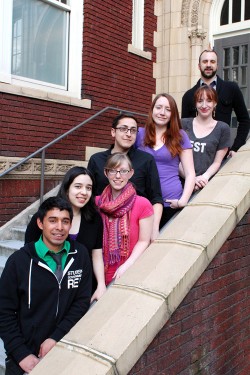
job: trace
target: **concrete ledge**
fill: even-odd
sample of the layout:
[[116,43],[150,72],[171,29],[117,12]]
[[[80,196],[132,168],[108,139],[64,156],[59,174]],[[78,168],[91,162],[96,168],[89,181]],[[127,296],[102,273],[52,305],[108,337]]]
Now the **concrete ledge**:
[[[50,373],[47,372],[47,367],[44,361],[39,364],[39,368],[40,374],[59,375],[80,375],[87,374],[100,375],[104,373],[111,375],[115,373],[113,370],[112,364],[108,361],[104,361],[96,355],[92,355],[82,348],[80,347],[60,343],[54,348],[53,353],[48,353],[47,357],[51,357],[52,362],[53,360],[54,366]],[[33,370],[32,374],[35,373],[36,370]],[[83,359],[84,361],[84,368],[83,365]],[[94,373],[92,372],[94,367]]]
[[94,154],[98,152],[104,151],[107,149],[103,148],[95,147],[87,146],[85,150],[85,160],[88,161],[89,161],[90,157]]
[[131,44],[128,44],[128,52],[132,53],[149,60],[152,60],[152,54],[151,52],[142,50],[135,47]]
[[209,183],[169,225],[165,227],[158,239],[152,244],[135,264],[116,282],[111,286],[107,292],[63,339],[41,362],[32,372],[33,375],[48,373],[55,375],[59,373],[66,374],[74,373],[95,374],[127,374],[200,276],[214,257],[235,227],[250,207],[250,140],[246,145],[231,159]]
[[28,87],[24,86],[20,86],[12,84],[0,82],[0,91],[10,94],[29,97],[37,99],[50,101],[60,103],[62,103],[66,105],[70,105],[88,109],[91,109],[91,99],[80,99],[72,96],[66,91],[60,90],[61,93],[56,93]]
[[[85,160],[71,160],[49,159],[45,159],[45,178],[53,178],[57,176],[63,177],[68,170],[72,167],[76,165],[86,167],[89,160],[92,155],[98,152],[106,150],[105,148],[91,147],[87,145],[85,155]],[[32,158],[14,170],[7,175],[2,178],[9,179],[13,179],[17,178],[19,179],[40,178],[41,172],[41,158]],[[24,158],[16,157],[10,157],[0,156],[0,173],[2,173],[22,160]]]

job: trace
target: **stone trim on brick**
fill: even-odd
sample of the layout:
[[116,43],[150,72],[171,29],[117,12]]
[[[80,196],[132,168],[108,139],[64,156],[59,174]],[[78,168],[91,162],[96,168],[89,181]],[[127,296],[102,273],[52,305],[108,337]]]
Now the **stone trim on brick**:
[[[55,177],[63,177],[67,171],[75,165],[87,167],[87,161],[68,160],[50,159],[45,159],[45,179],[51,178],[55,179]],[[41,159],[37,158],[31,158],[25,163],[21,165],[3,177],[5,179],[39,179],[41,175]],[[0,156],[0,173],[2,173],[16,164],[23,159],[22,158],[8,157]]]
[[80,99],[70,96],[66,94],[58,94],[51,92],[17,85],[4,83],[0,82],[0,91],[10,94],[29,97],[31,98],[50,101],[64,104],[68,105],[75,106],[87,109],[91,109],[91,99]]

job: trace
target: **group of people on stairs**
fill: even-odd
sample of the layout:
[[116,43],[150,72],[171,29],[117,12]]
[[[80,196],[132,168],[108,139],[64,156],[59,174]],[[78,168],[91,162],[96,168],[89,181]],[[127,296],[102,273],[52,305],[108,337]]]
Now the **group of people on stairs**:
[[[122,276],[158,236],[160,230],[175,214],[186,206],[193,192],[204,188],[219,169],[225,158],[232,157],[245,142],[250,128],[249,116],[240,90],[236,83],[223,81],[217,74],[217,53],[213,50],[206,50],[201,53],[198,65],[201,75],[196,85],[185,93],[182,100],[182,113],[181,118],[174,98],[166,92],[156,95],[151,105],[145,127],[138,127],[138,120],[130,113],[122,113],[113,120],[111,132],[114,143],[108,150],[91,155],[87,168],[75,166],[65,174],[57,196],[49,198],[42,203],[38,211],[32,218],[26,230],[24,247],[9,257],[0,280],[0,334],[6,350],[6,375],[19,375],[30,372],[39,362],[88,310],[91,302],[100,300],[108,285]],[[232,110],[234,110],[239,124],[236,137],[231,147],[230,127]]]

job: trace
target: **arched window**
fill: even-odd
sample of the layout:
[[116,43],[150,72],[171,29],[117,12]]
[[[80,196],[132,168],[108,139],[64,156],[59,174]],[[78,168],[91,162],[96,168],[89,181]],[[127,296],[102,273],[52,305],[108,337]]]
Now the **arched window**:
[[231,36],[239,35],[239,32],[249,33],[250,25],[250,0],[213,0],[211,7],[210,16],[209,20],[210,26],[209,25],[210,35],[209,37],[211,45],[217,37],[224,36],[228,37]]
[[222,9],[220,19],[220,24],[221,26],[244,21],[250,20],[250,1],[248,0],[225,0]]

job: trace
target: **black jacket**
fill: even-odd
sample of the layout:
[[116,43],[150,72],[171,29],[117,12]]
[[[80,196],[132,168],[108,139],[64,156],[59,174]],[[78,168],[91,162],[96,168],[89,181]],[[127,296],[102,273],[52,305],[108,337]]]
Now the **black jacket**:
[[[81,210],[81,220],[80,225],[79,232],[76,238],[76,241],[82,244],[87,248],[89,253],[90,259],[92,259],[92,249],[101,249],[102,247],[103,229],[103,225],[102,220],[100,215],[97,211],[94,216],[91,220],[86,220]],[[36,212],[32,217],[27,227],[25,234],[25,244],[30,242],[34,242],[38,241],[43,231],[38,227],[37,222],[38,215]],[[95,291],[97,286],[97,281],[93,272],[92,273],[92,295]],[[92,268],[92,261],[91,266]]]
[[[217,80],[216,89],[218,96],[219,100],[216,108],[215,119],[225,122],[230,125],[232,112],[234,110],[237,118],[238,124],[237,134],[233,144],[230,150],[236,151],[243,145],[245,144],[250,128],[250,121],[249,116],[244,100],[243,96],[238,86],[235,82],[227,81],[222,80],[218,75]],[[188,118],[196,116],[196,112],[194,100],[194,94],[196,90],[200,87],[200,80],[198,80],[197,84],[183,95],[182,102],[182,109],[181,118]]]
[[[134,185],[138,195],[142,196],[146,198],[150,201],[152,205],[159,203],[163,204],[163,199],[162,199],[160,183],[158,172],[153,156],[143,151],[135,149],[133,145],[127,154],[133,164],[134,174],[130,180]],[[108,184],[108,180],[104,174],[104,167],[108,157],[111,153],[113,146],[108,150],[99,152],[91,156],[88,164],[88,168],[94,175],[96,183],[97,189],[96,195],[100,195],[104,189]]]
[[34,243],[29,243],[8,258],[0,280],[0,336],[3,340],[7,356],[13,359],[17,364],[23,359],[30,354],[38,355],[41,343],[48,338],[58,341],[66,334],[87,311],[90,305],[91,287],[91,269],[89,256],[86,247],[76,242],[72,242],[60,284],[55,275],[50,269],[36,254]]

